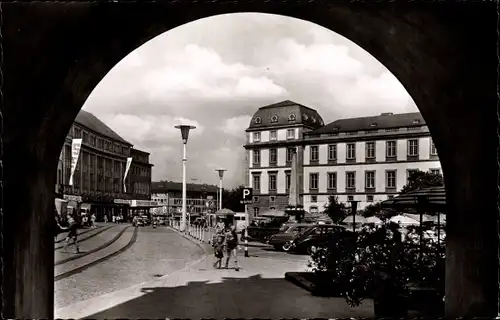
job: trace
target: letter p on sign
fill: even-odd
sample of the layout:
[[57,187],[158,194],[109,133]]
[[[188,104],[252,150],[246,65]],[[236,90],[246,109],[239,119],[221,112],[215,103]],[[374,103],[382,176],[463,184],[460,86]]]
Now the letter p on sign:
[[241,203],[244,204],[251,204],[253,200],[252,201],[253,195],[253,189],[251,188],[244,188],[243,191]]

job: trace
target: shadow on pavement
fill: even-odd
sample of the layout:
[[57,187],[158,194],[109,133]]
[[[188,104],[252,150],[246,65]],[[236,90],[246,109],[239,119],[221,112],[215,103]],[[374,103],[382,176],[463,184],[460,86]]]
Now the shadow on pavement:
[[85,317],[92,319],[129,318],[270,318],[327,318],[338,317],[342,318],[353,317],[373,317],[373,306],[370,300],[356,308],[350,308],[343,299],[315,297],[311,295],[306,291],[290,283],[284,279],[267,279],[256,275],[246,278],[236,278],[228,277],[222,278],[222,282],[211,283],[207,280],[191,282],[177,287],[146,287],[141,289],[144,295],[95,314]]

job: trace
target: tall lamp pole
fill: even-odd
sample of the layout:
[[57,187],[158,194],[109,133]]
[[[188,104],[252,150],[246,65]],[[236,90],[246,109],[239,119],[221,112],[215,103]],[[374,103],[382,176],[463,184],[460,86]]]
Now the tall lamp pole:
[[219,174],[220,183],[219,188],[219,210],[223,209],[222,208],[222,196],[223,180],[223,176],[225,171],[228,171],[224,169],[216,169],[215,172],[216,170]]
[[353,232],[357,231],[356,230],[356,221],[355,221],[357,210],[357,206],[359,201],[352,200],[348,202],[352,203],[351,204],[351,208],[353,219]]
[[183,161],[182,174],[183,178],[182,189],[182,210],[181,227],[181,231],[185,231],[186,227],[186,219],[187,211],[186,206],[187,202],[186,197],[187,199],[186,190],[186,177],[187,155],[187,144],[189,133],[189,131],[196,128],[195,126],[187,125],[178,125],[174,128],[180,129],[183,143],[183,156],[182,163]]

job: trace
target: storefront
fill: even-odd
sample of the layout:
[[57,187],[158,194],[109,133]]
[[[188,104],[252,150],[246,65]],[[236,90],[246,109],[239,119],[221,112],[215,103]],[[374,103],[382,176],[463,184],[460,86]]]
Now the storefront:
[[71,215],[80,213],[80,206],[82,202],[82,197],[80,196],[68,195],[64,195],[64,200],[67,200],[67,214]]
[[144,200],[131,200],[130,202],[130,206],[131,216],[138,215],[146,215],[149,217],[151,216],[150,209],[155,208],[161,207],[163,206],[156,201]]

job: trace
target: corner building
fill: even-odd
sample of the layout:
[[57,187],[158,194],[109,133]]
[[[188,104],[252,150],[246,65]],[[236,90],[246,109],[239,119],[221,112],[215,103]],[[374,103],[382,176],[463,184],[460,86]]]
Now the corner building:
[[308,212],[322,212],[331,194],[337,196],[340,202],[359,201],[358,208],[362,209],[369,204],[394,197],[407,182],[411,172],[415,170],[440,172],[441,168],[436,149],[424,120],[420,113],[408,113],[400,114],[384,113],[378,116],[342,119],[324,125],[322,119],[316,111],[291,101],[286,101],[261,108],[254,114],[247,132],[247,183],[254,188],[254,202],[250,207],[256,215],[267,209],[284,209],[287,205],[290,180],[291,147],[297,151],[297,182],[301,203]]
[[[109,221],[113,216],[121,214],[126,217],[130,208],[131,200],[138,199],[149,200],[151,193],[151,176],[152,166],[149,162],[149,154],[132,148],[132,144],[125,140],[95,116],[84,110],[80,110],[66,137],[60,156],[57,170],[56,193],[57,197],[62,198],[68,201],[68,206],[77,212],[83,209],[96,214],[98,220],[102,221],[105,215]],[[82,138],[82,144],[79,157],[73,179],[73,186],[68,185],[71,172],[72,150],[72,139]],[[128,156],[133,158],[130,170],[124,182],[124,176]]]

